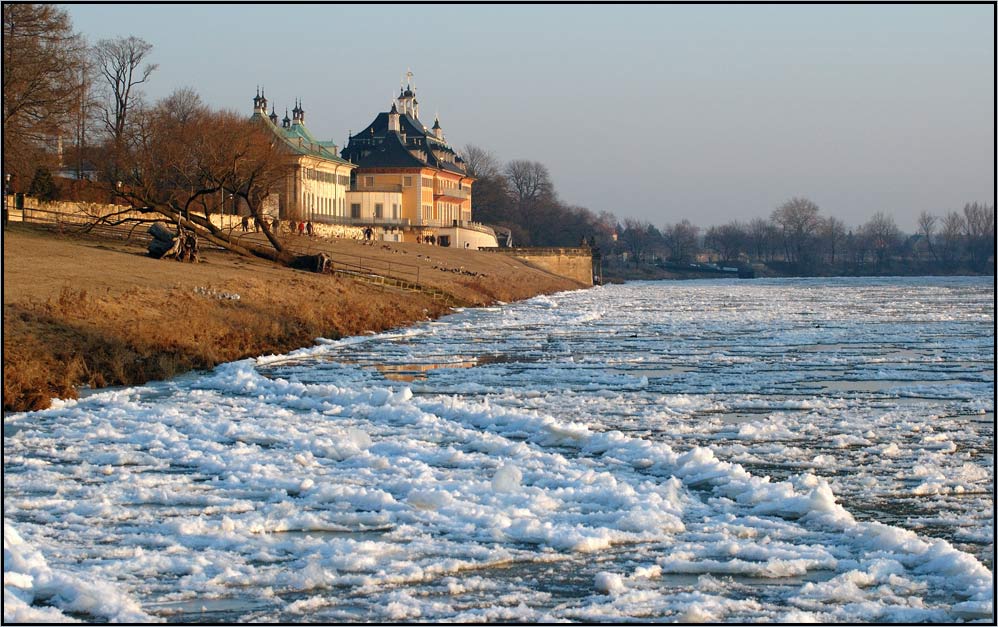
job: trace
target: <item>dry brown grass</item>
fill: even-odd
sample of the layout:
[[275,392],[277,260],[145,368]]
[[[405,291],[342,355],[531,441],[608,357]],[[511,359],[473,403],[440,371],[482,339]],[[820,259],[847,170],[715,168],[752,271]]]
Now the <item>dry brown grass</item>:
[[[446,313],[447,307],[425,295],[378,288],[344,279],[288,269],[223,253],[207,253],[206,263],[192,265],[146,258],[139,247],[120,242],[72,239],[15,226],[4,232],[3,405],[5,412],[47,408],[52,397],[75,398],[78,386],[132,385],[171,377],[192,369],[207,369],[224,362],[263,354],[280,353],[312,344],[317,337],[336,338],[399,327]],[[426,260],[425,281],[472,305],[504,301],[575,287],[572,282],[547,275],[503,256],[478,254],[479,266],[474,266],[475,257],[460,258],[481,271],[474,277],[431,269],[451,260],[454,251],[444,251],[433,261]],[[218,297],[238,293],[239,300]]]

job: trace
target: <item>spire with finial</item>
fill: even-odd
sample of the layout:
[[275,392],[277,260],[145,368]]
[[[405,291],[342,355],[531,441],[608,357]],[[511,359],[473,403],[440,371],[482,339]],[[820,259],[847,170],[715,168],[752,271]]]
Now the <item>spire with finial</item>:
[[271,105],[271,113],[269,117],[269,118],[273,124],[277,125],[278,118],[274,105]]
[[407,70],[406,77],[407,81],[405,87],[401,92],[398,100],[401,114],[417,117],[417,112],[415,100],[415,94],[412,88],[412,74],[411,70]]
[[286,107],[286,111],[285,116],[282,121],[282,127],[285,128],[290,128],[291,122],[291,120],[288,115],[288,111]]
[[261,101],[260,88],[257,84],[256,90],[256,94],[253,101],[254,112],[258,112],[261,107]]

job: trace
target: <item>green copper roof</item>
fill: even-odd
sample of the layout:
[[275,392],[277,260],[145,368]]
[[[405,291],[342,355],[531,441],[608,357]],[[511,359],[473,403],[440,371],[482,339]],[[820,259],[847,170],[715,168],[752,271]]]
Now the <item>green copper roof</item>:
[[341,164],[353,166],[350,162],[336,155],[334,151],[335,145],[332,141],[320,142],[313,137],[303,123],[294,123],[288,128],[284,128],[273,123],[267,116],[256,111],[252,118],[267,126],[271,131],[284,140],[287,147],[296,154],[320,158]]

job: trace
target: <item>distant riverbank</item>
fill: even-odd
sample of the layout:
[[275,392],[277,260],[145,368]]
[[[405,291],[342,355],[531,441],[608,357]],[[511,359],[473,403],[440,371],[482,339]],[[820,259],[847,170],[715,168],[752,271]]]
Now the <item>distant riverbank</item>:
[[[869,266],[861,267],[823,267],[813,272],[802,272],[788,264],[782,263],[754,264],[737,268],[741,270],[748,270],[756,278],[854,277],[917,276],[994,276],[993,266],[989,272],[976,273],[963,268],[944,273],[937,267],[924,265],[916,266],[893,265],[882,267]],[[739,278],[739,271],[725,272],[711,269],[695,268],[684,270],[652,264],[605,264],[603,275],[606,283],[619,283],[635,280],[678,280],[701,279],[722,279]]]
[[378,242],[373,246],[352,240],[308,240],[308,248],[418,269],[421,284],[438,291],[434,294],[380,287],[337,276],[314,274],[218,251],[204,253],[204,263],[188,264],[148,258],[141,244],[121,240],[73,237],[13,224],[4,231],[3,404],[5,412],[48,408],[52,398],[75,398],[79,386],[135,385],[251,356],[285,352],[312,344],[317,337],[336,338],[395,328],[448,313],[453,305],[477,306],[577,288],[581,285],[536,269],[504,256],[412,244]]

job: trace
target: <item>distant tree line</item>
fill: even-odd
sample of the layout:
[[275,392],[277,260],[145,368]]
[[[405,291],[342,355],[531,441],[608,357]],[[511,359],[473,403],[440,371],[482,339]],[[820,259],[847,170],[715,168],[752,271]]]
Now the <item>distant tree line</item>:
[[994,206],[975,202],[939,215],[922,212],[916,233],[904,234],[890,215],[880,211],[858,227],[849,227],[836,216],[822,216],[818,205],[806,198],[791,198],[771,211],[770,215],[703,229],[686,219],[659,228],[647,221],[619,218],[609,211],[598,212],[560,200],[547,168],[540,162],[518,159],[503,164],[489,151],[470,144],[463,150],[470,174],[477,178],[474,187],[474,219],[510,229],[516,246],[575,246],[585,238],[593,238],[609,262],[636,268],[649,265],[677,268],[698,262],[718,263],[737,267],[763,263],[776,273],[800,275],[827,274],[946,273],[994,271],[995,227]]

